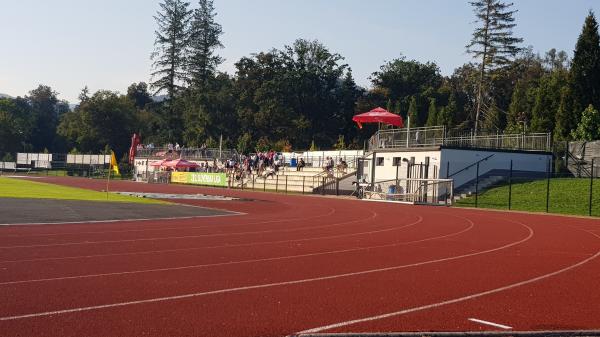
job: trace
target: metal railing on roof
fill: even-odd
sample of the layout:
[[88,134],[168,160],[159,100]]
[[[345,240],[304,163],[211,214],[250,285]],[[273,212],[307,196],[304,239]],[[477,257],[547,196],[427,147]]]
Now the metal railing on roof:
[[221,150],[213,148],[190,148],[170,149],[166,147],[154,147],[152,148],[141,148],[136,150],[136,157],[141,158],[164,159],[175,159],[179,158],[189,160],[200,160],[223,159],[237,158],[237,152],[233,150]]
[[406,129],[380,130],[369,140],[369,151],[388,149],[413,148],[436,146],[448,146],[464,148],[478,148],[535,151],[551,151],[551,133],[492,133],[480,132],[476,134],[471,130],[448,130],[442,126],[435,126],[433,127],[422,127]]

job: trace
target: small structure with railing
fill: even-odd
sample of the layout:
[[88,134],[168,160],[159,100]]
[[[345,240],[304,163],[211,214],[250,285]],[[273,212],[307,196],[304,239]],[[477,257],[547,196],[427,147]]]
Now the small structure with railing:
[[[449,130],[443,126],[380,130],[370,138],[368,150],[358,170],[358,181],[363,181],[365,197],[386,200],[398,200],[420,202],[424,201],[434,204],[452,204],[455,194],[459,194],[473,186],[477,189],[485,188],[486,184],[510,170],[524,176],[536,176],[546,174],[548,162],[552,159],[552,142],[550,133],[541,133],[475,132],[471,130]],[[406,192],[400,193],[394,189],[399,187],[401,181],[417,181],[419,186],[435,187],[435,193],[427,192],[427,197],[415,197]],[[447,179],[452,180],[452,190],[448,192]],[[510,169],[511,163],[519,167]],[[416,192],[424,189],[411,189]]]
[[434,126],[432,127],[424,127],[397,129],[381,130],[369,139],[369,151],[385,149],[412,148],[417,148],[441,146],[463,148],[492,149],[530,151],[551,151],[552,145],[551,133],[530,133],[488,132],[480,131],[476,133],[472,130],[460,130],[452,129],[448,130],[445,126]]

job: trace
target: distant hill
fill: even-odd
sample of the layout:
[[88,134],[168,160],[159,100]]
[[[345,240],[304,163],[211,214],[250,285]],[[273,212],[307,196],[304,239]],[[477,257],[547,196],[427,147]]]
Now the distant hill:
[[0,98],[14,98],[11,96],[6,94],[0,93]]

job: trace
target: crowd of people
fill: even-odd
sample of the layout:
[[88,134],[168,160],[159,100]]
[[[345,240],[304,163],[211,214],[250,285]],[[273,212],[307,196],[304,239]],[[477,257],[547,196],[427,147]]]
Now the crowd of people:
[[[192,160],[198,163],[198,167],[187,169],[185,171],[190,171],[212,173],[226,173],[234,178],[238,181],[251,177],[257,177],[265,179],[272,178],[276,176],[280,170],[286,166],[286,161],[282,153],[272,150],[260,152],[243,155],[236,154],[229,157],[229,159],[217,159],[200,161]],[[327,175],[332,175],[336,169],[340,172],[345,172],[348,166],[346,162],[340,157],[337,163],[332,157],[326,157],[323,161],[319,160],[324,171]],[[170,143],[164,146],[165,152],[164,154],[165,158],[170,158],[169,154],[180,154],[184,151],[184,147],[177,143],[174,144]],[[297,171],[301,171],[308,165],[304,158],[300,157],[290,159],[289,166]],[[153,150],[155,145],[151,143],[146,145],[140,144],[137,147],[138,150],[146,149]],[[206,150],[205,144],[200,150]]]
[[264,152],[260,152],[247,155],[241,155],[237,158],[232,158],[226,161],[226,170],[228,174],[234,174],[236,181],[252,175],[265,178],[274,177],[284,165],[284,159],[283,155],[272,150]]

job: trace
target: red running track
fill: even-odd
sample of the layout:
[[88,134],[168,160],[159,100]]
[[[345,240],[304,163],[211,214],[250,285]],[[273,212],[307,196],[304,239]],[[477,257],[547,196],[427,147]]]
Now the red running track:
[[[0,236],[0,336],[283,336],[299,332],[473,331],[510,329],[530,330],[600,329],[600,221],[592,219],[400,205],[308,196],[299,196],[168,185],[152,185],[113,181],[113,190],[180,193],[200,192],[251,198],[255,201],[185,201],[191,204],[244,212],[239,216],[175,220],[1,227]],[[46,182],[101,190],[102,181],[84,179],[46,178]]]

